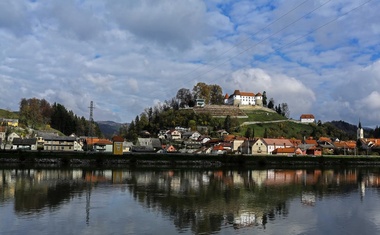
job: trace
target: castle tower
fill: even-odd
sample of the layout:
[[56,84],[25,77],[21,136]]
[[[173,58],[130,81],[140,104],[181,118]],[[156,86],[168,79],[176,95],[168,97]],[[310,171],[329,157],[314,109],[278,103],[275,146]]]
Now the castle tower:
[[357,132],[357,138],[358,140],[364,138],[364,131],[361,125],[360,119],[359,122]]

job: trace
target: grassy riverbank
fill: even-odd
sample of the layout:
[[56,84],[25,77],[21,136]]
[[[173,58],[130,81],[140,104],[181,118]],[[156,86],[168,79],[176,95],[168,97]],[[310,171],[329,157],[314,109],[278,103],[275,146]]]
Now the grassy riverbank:
[[154,166],[174,166],[183,165],[191,167],[203,165],[216,167],[227,166],[237,166],[241,167],[256,166],[326,166],[337,166],[341,165],[345,166],[368,165],[380,165],[380,157],[376,156],[323,156],[319,157],[301,156],[295,156],[291,157],[272,155],[204,155],[182,154],[168,154],[146,153],[130,153],[122,155],[114,155],[101,153],[67,152],[24,151],[18,152],[0,152],[0,165],[9,163],[16,164],[47,164],[61,166],[79,166],[83,165],[106,166],[118,165],[141,166],[147,165]]

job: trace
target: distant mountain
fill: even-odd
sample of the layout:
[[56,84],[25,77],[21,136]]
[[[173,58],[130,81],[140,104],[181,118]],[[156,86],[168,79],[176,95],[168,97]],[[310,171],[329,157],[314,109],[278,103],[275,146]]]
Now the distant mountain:
[[115,135],[118,135],[119,131],[121,127],[127,125],[127,124],[118,123],[111,121],[97,121],[97,123],[101,131],[106,138],[111,138]]

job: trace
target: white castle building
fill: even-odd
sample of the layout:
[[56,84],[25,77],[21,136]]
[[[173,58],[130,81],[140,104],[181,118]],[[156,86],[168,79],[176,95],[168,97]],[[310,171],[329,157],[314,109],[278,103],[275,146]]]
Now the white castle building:
[[233,94],[230,95],[226,94],[225,96],[224,103],[227,105],[232,105],[236,106],[243,105],[255,105],[262,106],[263,104],[262,100],[263,98],[261,93],[253,94],[255,93],[249,92],[242,92],[238,90],[235,90]]

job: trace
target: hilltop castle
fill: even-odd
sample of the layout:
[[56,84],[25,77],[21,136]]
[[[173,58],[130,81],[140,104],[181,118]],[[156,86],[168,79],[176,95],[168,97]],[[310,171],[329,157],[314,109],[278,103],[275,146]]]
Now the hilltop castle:
[[251,92],[242,92],[238,90],[235,90],[233,94],[229,95],[227,94],[225,95],[224,104],[229,105],[239,106],[242,105],[252,105],[263,106],[263,98],[261,93],[259,93],[255,94]]

